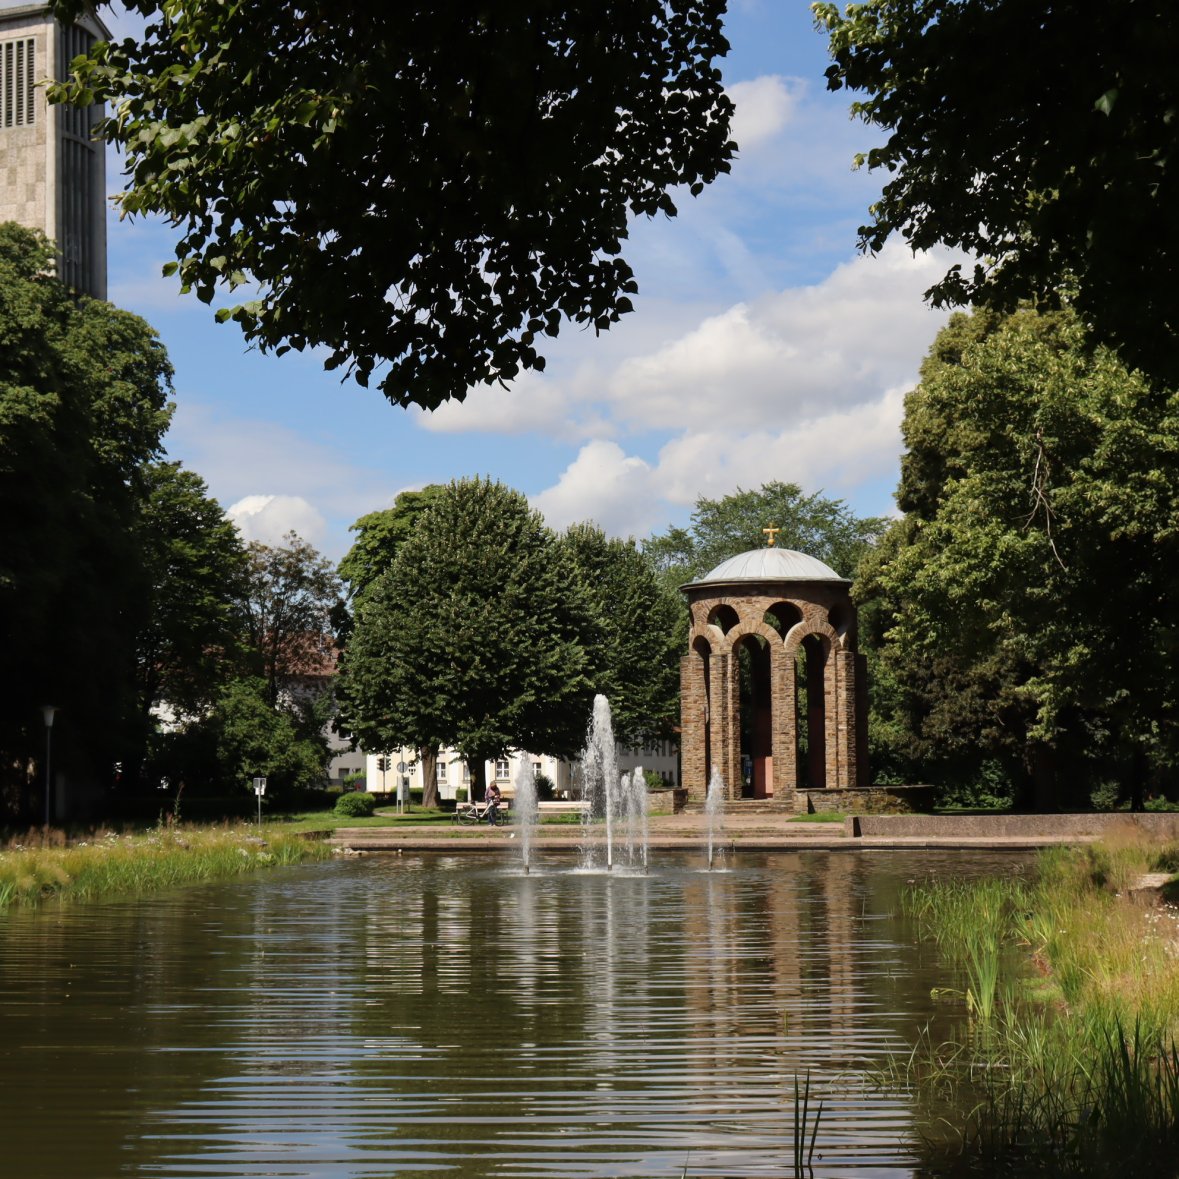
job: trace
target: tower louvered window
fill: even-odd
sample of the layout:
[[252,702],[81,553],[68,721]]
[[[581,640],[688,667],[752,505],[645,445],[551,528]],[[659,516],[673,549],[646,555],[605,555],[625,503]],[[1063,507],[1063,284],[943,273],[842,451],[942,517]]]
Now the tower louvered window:
[[0,42],[0,128],[33,125],[35,109],[35,85],[34,38],[22,38]]

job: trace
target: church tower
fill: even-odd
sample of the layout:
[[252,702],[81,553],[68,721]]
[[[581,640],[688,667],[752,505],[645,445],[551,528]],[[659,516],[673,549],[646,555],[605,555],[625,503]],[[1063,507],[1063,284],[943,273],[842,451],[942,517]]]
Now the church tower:
[[55,21],[45,4],[0,7],[0,219],[43,231],[57,245],[59,278],[75,291],[105,300],[107,286],[106,241],[105,146],[91,138],[92,129],[103,113],[101,106],[82,109],[47,104],[43,82],[66,78],[71,60],[111,34],[94,14],[86,14],[68,28]]

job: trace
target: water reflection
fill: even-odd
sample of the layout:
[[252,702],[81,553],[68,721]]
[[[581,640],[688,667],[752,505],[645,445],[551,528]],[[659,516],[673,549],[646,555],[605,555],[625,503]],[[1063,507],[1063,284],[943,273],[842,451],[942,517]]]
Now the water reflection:
[[892,918],[900,885],[929,871],[996,871],[995,858],[814,853],[737,857],[731,872],[705,873],[689,858],[665,862],[650,877],[576,875],[563,860],[542,861],[527,877],[498,860],[439,856],[342,862],[135,902],[12,915],[0,921],[0,1083],[5,1112],[4,1172],[30,1179],[78,1175],[382,1177],[434,1174],[574,1177],[785,1174],[792,1167],[794,1083],[808,1073],[825,1106],[816,1146],[816,1175],[912,1175],[917,1168],[906,1104],[864,1080],[885,1054],[905,1045],[928,1016],[933,965]]

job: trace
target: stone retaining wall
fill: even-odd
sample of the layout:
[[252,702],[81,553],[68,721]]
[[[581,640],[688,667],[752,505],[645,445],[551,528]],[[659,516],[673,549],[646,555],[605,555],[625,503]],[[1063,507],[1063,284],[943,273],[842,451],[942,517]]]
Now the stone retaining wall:
[[855,815],[845,819],[845,834],[853,836],[886,837],[936,837],[947,838],[1053,836],[1115,836],[1120,832],[1128,834],[1147,834],[1162,838],[1179,838],[1179,813],[1013,814],[994,815]]

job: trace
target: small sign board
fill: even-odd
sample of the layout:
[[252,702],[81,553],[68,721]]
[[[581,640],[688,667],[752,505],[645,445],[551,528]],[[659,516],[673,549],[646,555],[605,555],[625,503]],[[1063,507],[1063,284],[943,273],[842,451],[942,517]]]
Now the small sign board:
[[397,765],[397,769],[398,773],[405,774],[407,770],[407,763],[404,761],[399,761]]
[[255,777],[253,780],[253,786],[255,794],[260,796],[265,794],[267,781],[266,777]]

